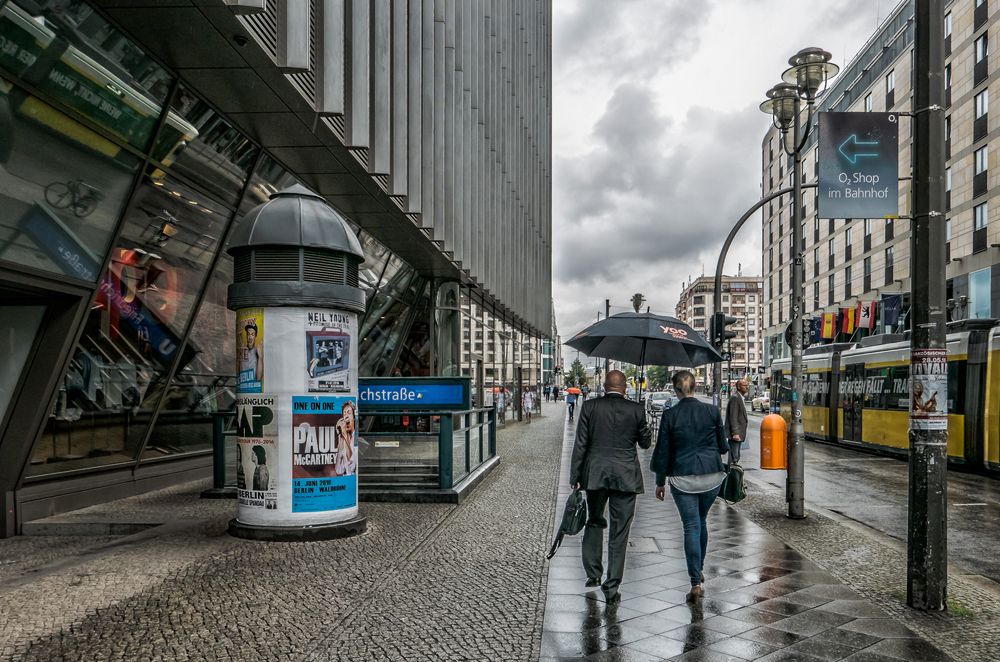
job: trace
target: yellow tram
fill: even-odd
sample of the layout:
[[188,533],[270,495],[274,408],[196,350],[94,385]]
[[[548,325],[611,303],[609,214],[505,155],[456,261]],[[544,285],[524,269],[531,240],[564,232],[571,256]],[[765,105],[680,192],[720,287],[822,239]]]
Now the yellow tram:
[[[904,456],[908,451],[909,368],[910,352],[909,340],[902,334],[886,334],[863,339],[860,343],[846,343],[818,346],[806,350],[803,362],[802,415],[806,437],[813,440]],[[1000,327],[996,320],[966,320],[949,324],[948,349],[948,388],[947,399],[949,416],[948,455],[950,464],[975,470],[1000,471]],[[790,417],[790,359],[779,359],[771,364],[771,402],[788,421]]]

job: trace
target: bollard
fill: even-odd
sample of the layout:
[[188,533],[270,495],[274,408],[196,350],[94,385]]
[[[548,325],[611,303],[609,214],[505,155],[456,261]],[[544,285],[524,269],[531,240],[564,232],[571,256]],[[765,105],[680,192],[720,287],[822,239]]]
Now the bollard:
[[786,444],[787,432],[785,420],[781,415],[772,413],[765,416],[761,423],[760,434],[760,469],[787,469],[787,448]]
[[321,197],[298,185],[274,194],[269,201],[249,211],[233,233],[228,251],[234,258],[234,281],[228,288],[228,307],[236,312],[238,359],[237,399],[238,461],[237,465],[238,511],[228,530],[234,537],[276,541],[322,540],[360,534],[368,527],[358,508],[357,400],[358,396],[358,314],[365,310],[365,294],[358,286],[358,268],[364,257],[359,241],[344,219]]

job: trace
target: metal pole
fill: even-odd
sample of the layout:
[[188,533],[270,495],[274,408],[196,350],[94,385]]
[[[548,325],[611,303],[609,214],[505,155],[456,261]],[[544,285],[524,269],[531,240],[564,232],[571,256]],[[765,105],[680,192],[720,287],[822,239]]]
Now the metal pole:
[[[909,479],[907,569],[907,602],[912,607],[925,610],[944,610],[946,605],[947,565],[947,392],[945,245],[945,220],[943,214],[945,158],[943,152],[944,53],[942,40],[943,0],[916,0],[915,44],[913,171],[913,217],[911,237],[911,386],[909,429]],[[932,391],[937,391],[936,407],[931,407]]]
[[[787,187],[766,196],[749,208],[733,227],[726,239],[720,252],[716,267],[713,295],[713,312],[721,311],[722,282],[724,263],[730,247],[739,231],[748,219],[769,202],[779,197],[793,192],[795,188]],[[713,402],[719,403],[719,386],[721,382],[722,366],[717,361],[713,366]],[[800,189],[815,188],[816,183],[801,184]],[[714,343],[714,338],[709,341]]]
[[788,517],[796,519],[804,518],[804,431],[800,398],[803,368],[802,362],[803,354],[801,326],[803,303],[804,266],[803,261],[803,238],[801,212],[802,199],[801,150],[797,149],[800,143],[801,123],[800,113],[801,103],[796,97],[793,142],[796,149],[793,153],[793,198],[791,215],[793,260],[791,280],[792,302],[790,313],[791,335],[791,423],[787,443],[786,500],[788,504]]
[[[605,319],[608,319],[610,316],[610,299],[606,299],[605,306]],[[604,366],[604,372],[606,376],[609,371],[609,359],[605,357]]]

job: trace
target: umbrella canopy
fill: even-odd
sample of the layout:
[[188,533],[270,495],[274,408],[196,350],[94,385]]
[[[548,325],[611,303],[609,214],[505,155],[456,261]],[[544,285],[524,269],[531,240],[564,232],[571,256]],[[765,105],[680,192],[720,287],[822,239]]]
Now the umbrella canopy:
[[702,335],[677,318],[649,313],[637,313],[627,312],[617,314],[593,324],[578,333],[565,344],[590,356],[613,359],[639,365],[658,365],[691,367],[724,360]]
[[581,389],[580,389],[576,387],[570,387],[566,389],[565,388],[565,392],[569,394],[581,395],[582,393]]

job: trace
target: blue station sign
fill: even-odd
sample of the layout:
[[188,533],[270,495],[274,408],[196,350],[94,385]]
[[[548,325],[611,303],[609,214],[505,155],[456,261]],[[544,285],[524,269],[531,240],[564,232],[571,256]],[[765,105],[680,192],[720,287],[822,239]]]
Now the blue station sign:
[[361,409],[382,411],[405,410],[409,411],[430,410],[465,410],[471,408],[471,377],[433,377],[421,378],[359,378],[359,404]]
[[898,160],[899,114],[879,112],[822,112],[819,117],[818,218],[894,218],[898,216]]

